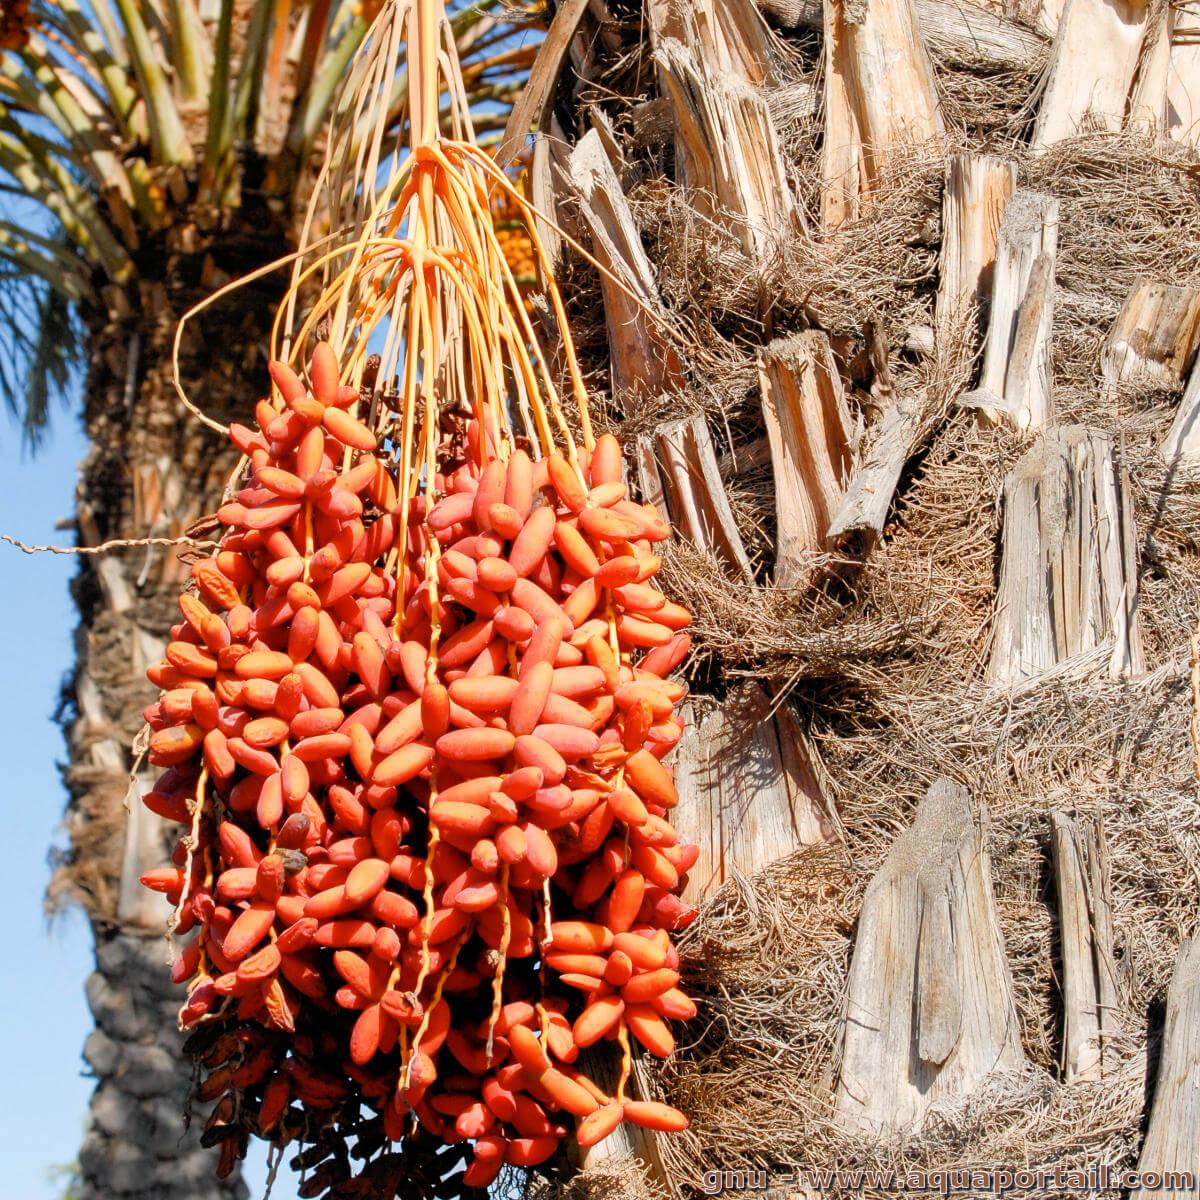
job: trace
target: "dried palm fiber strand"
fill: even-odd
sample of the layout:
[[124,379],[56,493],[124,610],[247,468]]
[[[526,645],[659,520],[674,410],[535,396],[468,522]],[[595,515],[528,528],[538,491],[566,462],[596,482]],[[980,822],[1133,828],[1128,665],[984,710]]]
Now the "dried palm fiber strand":
[[[214,555],[196,562],[165,659],[149,673],[163,694],[147,711],[150,761],[167,769],[145,803],[186,827],[171,865],[143,877],[176,904],[176,933],[196,932],[175,961],[174,978],[189,985],[180,1020],[206,1073],[200,1094],[218,1102],[206,1133],[230,1171],[253,1134],[277,1143],[313,1141],[300,1157],[331,1195],[388,1195],[425,1160],[435,1181],[451,1166],[436,1144],[471,1148],[463,1184],[486,1188],[504,1166],[533,1167],[551,1158],[570,1134],[586,1146],[625,1120],[665,1132],[687,1128],[680,1111],[626,1096],[634,1042],[662,1057],[675,1047],[668,1020],[691,1017],[670,935],[696,915],[677,897],[698,849],[680,844],[667,816],[677,797],[664,758],[680,737],[682,686],[668,678],[689,650],[689,614],[652,586],[667,525],[652,508],[627,499],[616,437],[595,438],[562,304],[525,200],[472,138],[447,22],[439,0],[395,0],[381,11],[359,64],[348,120],[383,126],[401,49],[407,47],[410,154],[387,162],[377,137],[355,163],[326,162],[289,295],[273,327],[272,397],[229,434],[247,458],[248,476],[216,514],[225,531]],[[526,228],[560,332],[579,435],[569,425],[491,215],[496,193]],[[580,1050],[604,1040],[620,1046],[621,1067],[611,1095],[575,1066]],[[363,181],[348,206],[338,202],[346,175]],[[350,1139],[369,1166],[355,1174],[346,1151]],[[320,295],[298,318],[305,289],[320,282]],[[529,414],[524,436],[514,429],[512,411]],[[319,211],[334,233],[314,238]],[[313,341],[307,381],[298,372]]]

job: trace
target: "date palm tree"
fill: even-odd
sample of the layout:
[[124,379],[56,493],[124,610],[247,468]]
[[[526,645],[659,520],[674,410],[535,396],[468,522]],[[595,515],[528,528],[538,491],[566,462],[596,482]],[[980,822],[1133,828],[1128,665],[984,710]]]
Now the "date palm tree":
[[[153,537],[162,541],[83,558],[73,588],[79,611],[77,664],[65,695],[69,849],[52,882],[51,898],[80,900],[91,918],[97,961],[86,988],[96,1025],[83,1053],[97,1081],[79,1160],[78,1200],[186,1195],[192,1200],[236,1193],[238,1180],[213,1181],[211,1155],[181,1121],[192,1081],[173,1030],[177,999],[166,978],[163,911],[137,885],[140,871],[162,860],[163,832],[140,804],[125,805],[135,740],[149,695],[144,668],[158,659],[182,575],[176,545],[219,495],[232,464],[223,441],[180,409],[172,384],[171,344],[180,315],[224,283],[285,256],[295,244],[343,78],[379,4],[324,0],[9,0],[0,9],[0,385],[32,445],[45,436],[51,396],[66,385],[76,359],[83,368],[82,420],[91,444],[79,476],[76,522],[80,546]],[[218,422],[248,411],[265,376],[264,336],[287,271],[278,271],[230,294],[189,328],[180,367],[194,401]],[[451,12],[482,129],[500,123],[532,53],[495,0],[455,3]],[[397,116],[404,106],[404,79],[393,85]]]

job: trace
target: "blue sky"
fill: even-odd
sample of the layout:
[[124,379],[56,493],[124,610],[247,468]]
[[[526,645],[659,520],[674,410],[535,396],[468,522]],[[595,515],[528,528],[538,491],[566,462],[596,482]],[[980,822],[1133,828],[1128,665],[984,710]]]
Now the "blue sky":
[[[6,1164],[6,1192],[18,1200],[41,1200],[62,1194],[49,1174],[54,1165],[71,1162],[77,1150],[90,1083],[83,1075],[80,1050],[90,1024],[82,989],[90,958],[90,935],[81,913],[67,913],[47,925],[42,899],[49,876],[48,851],[60,838],[64,794],[56,766],[63,756],[63,741],[52,720],[60,682],[71,661],[74,617],[67,586],[74,564],[70,558],[54,555],[27,556],[4,544],[0,549],[0,675],[0,753],[5,764],[6,862],[0,877],[0,911],[5,918],[10,966],[0,1008],[0,1056],[8,1080],[21,1081],[20,1103],[12,1096],[0,1129],[0,1160]],[[19,431],[11,423],[0,427],[0,456],[5,484],[0,490],[0,530],[31,542],[69,542],[71,534],[53,530],[56,519],[71,515],[76,469],[84,444],[72,420],[58,419],[51,444],[35,460],[21,459]]]
[[[47,553],[30,557],[5,544],[0,544],[0,697],[0,754],[5,767],[5,855],[0,877],[0,914],[3,918],[8,966],[0,996],[0,1061],[6,1081],[20,1082],[20,1096],[10,1095],[0,1130],[0,1159],[5,1169],[4,1196],[17,1200],[60,1200],[63,1183],[52,1176],[55,1166],[70,1163],[77,1152],[91,1085],[80,1052],[91,1025],[82,987],[91,963],[91,936],[81,912],[67,911],[48,923],[42,901],[50,873],[47,857],[51,846],[63,843],[61,823],[65,796],[57,770],[65,749],[53,717],[61,681],[71,663],[75,614],[67,588],[76,560]],[[86,449],[76,421],[59,410],[47,446],[35,457],[22,456],[19,432],[12,423],[0,422],[0,530],[30,543],[70,543],[72,534],[54,529],[55,520],[71,516],[77,467]],[[257,1149],[245,1173],[254,1198],[264,1195],[265,1153]],[[296,1195],[295,1176],[282,1170],[272,1193],[273,1200],[292,1200]]]

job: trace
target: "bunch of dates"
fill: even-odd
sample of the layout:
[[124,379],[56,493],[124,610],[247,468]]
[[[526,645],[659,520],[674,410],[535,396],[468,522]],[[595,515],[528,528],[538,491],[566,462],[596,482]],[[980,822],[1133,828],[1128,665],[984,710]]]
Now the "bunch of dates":
[[[229,435],[248,460],[244,486],[217,513],[224,532],[213,556],[196,561],[164,659],[148,673],[162,695],[147,711],[150,762],[165,769],[143,802],[184,829],[170,866],[148,872],[142,882],[170,898],[183,945],[172,974],[188,987],[180,1024],[202,1033],[203,1098],[218,1100],[206,1137],[231,1171],[252,1133],[280,1144],[368,1111],[387,1142],[416,1138],[470,1147],[464,1185],[485,1188],[505,1164],[530,1167],[550,1159],[567,1137],[592,1146],[623,1121],[670,1132],[688,1124],[675,1108],[625,1095],[633,1046],[667,1057],[675,1047],[670,1022],[694,1016],[670,936],[696,915],[678,896],[698,849],[680,843],[668,817],[678,798],[666,757],[681,736],[683,686],[669,678],[689,650],[689,614],[655,588],[656,546],[670,531],[653,507],[628,498],[617,439],[534,458],[474,419],[439,440],[436,469],[401,471],[354,413],[360,393],[341,384],[334,352],[320,343],[305,381],[280,363],[271,370],[282,404],[258,403],[256,428],[233,425]],[[619,1082],[610,1095],[581,1069],[581,1051],[608,1040],[619,1046]]]

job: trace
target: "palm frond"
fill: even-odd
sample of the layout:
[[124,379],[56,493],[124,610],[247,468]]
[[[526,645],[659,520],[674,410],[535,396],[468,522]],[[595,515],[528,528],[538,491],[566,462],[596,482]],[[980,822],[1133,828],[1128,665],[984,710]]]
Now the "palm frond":
[[212,47],[193,0],[168,0],[171,36],[171,59],[182,99],[188,102],[202,102],[211,72]]
[[[351,61],[368,33],[373,0],[27,0],[0,0],[0,8],[20,22],[0,31],[0,310],[12,317],[8,333],[0,329],[0,387],[10,411],[20,411],[27,445],[37,444],[55,391],[64,385],[76,340],[68,336],[73,304],[108,302],[126,310],[140,269],[157,258],[142,253],[168,230],[195,222],[209,230],[225,226],[240,200],[244,173],[252,162],[256,189],[266,187],[274,207],[298,234],[323,144],[335,123],[347,131],[351,157],[378,164],[392,149],[366,145],[367,131],[345,121],[339,98]],[[513,34],[515,10],[506,0],[451,0],[448,9],[480,131],[497,125],[522,82],[533,50]],[[389,129],[399,129],[409,99],[405,78],[392,80]]]
[[92,258],[113,280],[127,279],[132,267],[128,253],[101,214],[89,190],[73,172],[68,159],[55,142],[13,122],[6,114],[0,113],[0,170],[10,176],[24,191],[28,199],[38,202],[51,214],[85,254]]
[[[24,450],[35,451],[43,444],[49,430],[54,401],[68,402],[82,361],[82,328],[73,304],[64,291],[33,275],[0,270],[0,390],[6,407],[20,429]],[[52,246],[59,255],[71,254],[61,235]],[[38,239],[50,244],[52,239]]]
[[48,431],[52,399],[58,399],[66,403],[70,395],[69,387],[76,369],[82,361],[82,339],[80,325],[72,307],[58,289],[45,288],[37,317],[37,333],[26,370],[23,415],[23,433],[27,448],[38,449]]
[[329,117],[337,92],[352,59],[366,33],[366,24],[360,19],[354,19],[331,31],[331,46],[314,73],[307,95],[293,109],[292,125],[288,137],[288,148],[296,156],[307,157]]
[[221,0],[221,7],[214,37],[205,146],[199,188],[200,203],[213,204],[223,189],[224,168],[232,148],[231,103],[229,89],[232,72],[232,36],[234,0]]
[[[193,158],[193,152],[184,130],[168,76],[162,69],[150,31],[144,19],[143,7],[134,0],[115,0],[130,49],[141,98],[146,109],[154,154],[160,162],[170,165],[189,165]],[[155,6],[147,5],[144,11],[152,13]]]
[[[55,13],[60,12],[67,29],[64,35],[64,44],[70,46],[76,57],[87,57],[103,81],[108,95],[104,106],[123,134],[131,140],[144,139],[147,135],[144,108],[140,105],[135,76],[130,68],[128,50],[123,40],[114,34],[109,36],[106,22],[93,21],[84,7],[84,0],[62,0],[47,14],[44,24],[51,28]],[[90,0],[89,8],[98,16],[105,9],[107,0]]]
[[247,42],[235,88],[233,107],[233,134],[240,140],[251,140],[256,126],[272,36],[272,18],[277,0],[256,0],[248,29]]
[[40,52],[43,42],[36,35],[29,41],[27,56],[29,70],[21,71],[12,60],[0,65],[1,82],[8,85],[5,90],[27,115],[37,114],[48,121],[71,149],[73,159],[92,179],[98,188],[114,187],[128,204],[132,196],[124,166],[96,118],[97,114],[85,112],[76,94],[66,83],[67,73],[57,70],[49,54]]

